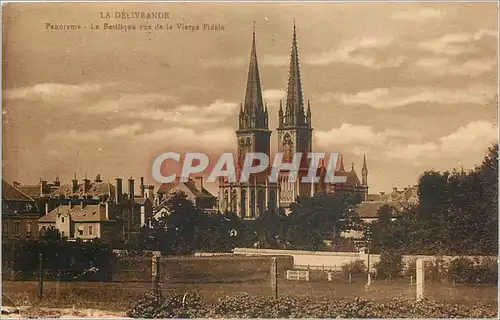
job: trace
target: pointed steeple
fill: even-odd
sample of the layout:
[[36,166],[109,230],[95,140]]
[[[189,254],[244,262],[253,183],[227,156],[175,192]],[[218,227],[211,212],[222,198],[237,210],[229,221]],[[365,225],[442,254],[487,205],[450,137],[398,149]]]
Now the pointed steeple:
[[245,118],[242,129],[255,128],[267,128],[266,124],[267,122],[266,114],[264,109],[258,64],[257,57],[256,48],[255,25],[254,21],[253,30],[252,45],[247,82],[244,105],[242,118]]
[[363,165],[361,173],[362,175],[362,184],[365,186],[367,186],[367,181],[368,171],[366,161],[366,155],[364,155],[363,160]]
[[343,158],[342,154],[339,154],[340,160],[340,166],[339,171],[343,172],[345,171],[344,167]]
[[294,19],[293,36],[291,55],[288,84],[286,106],[285,116],[287,124],[292,126],[303,125],[305,122],[305,115],[303,101],[300,72],[296,32],[295,21]]

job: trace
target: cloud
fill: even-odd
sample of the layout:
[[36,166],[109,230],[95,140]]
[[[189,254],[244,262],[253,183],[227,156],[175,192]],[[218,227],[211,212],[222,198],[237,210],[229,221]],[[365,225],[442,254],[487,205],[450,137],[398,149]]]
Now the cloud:
[[394,19],[400,20],[415,21],[425,21],[433,19],[443,18],[446,14],[445,12],[434,9],[428,8],[414,11],[416,10],[401,11],[397,12],[391,16]]
[[341,146],[376,146],[387,145],[392,141],[396,141],[399,139],[415,138],[415,134],[392,129],[377,132],[370,126],[356,125],[344,123],[338,128],[334,128],[328,131],[317,131],[315,134],[315,143],[321,148],[326,148],[338,145]]
[[497,68],[497,60],[485,58],[481,59],[471,59],[462,63],[453,61],[449,58],[427,58],[416,61],[415,65],[420,68],[429,73],[441,76],[446,75],[459,75],[478,76]]
[[104,141],[110,138],[133,137],[143,128],[142,124],[138,123],[128,124],[122,125],[112,128],[109,130],[96,130],[80,131],[72,129],[66,131],[54,132],[49,133],[45,138],[45,142],[50,142],[63,140],[66,141],[72,141],[80,143],[93,143],[97,141]]
[[320,53],[305,56],[304,60],[306,64],[323,66],[335,63],[340,63],[355,64],[373,68],[396,67],[400,66],[405,60],[404,56],[393,57],[395,58],[381,60],[369,55],[359,53],[360,50],[365,49],[369,49],[386,48],[393,44],[393,38],[356,38],[344,42],[336,49]]
[[201,62],[203,67],[206,68],[241,68],[248,64],[249,62],[249,58],[239,57],[229,57],[231,58],[221,59],[214,59],[202,60]]
[[279,56],[277,56],[265,55],[262,60],[262,66],[269,67],[278,67],[285,66],[289,65],[290,57],[285,55]]
[[274,102],[284,99],[286,97],[286,93],[284,90],[276,89],[269,89],[263,91],[263,98],[265,101]]
[[440,38],[428,41],[421,42],[418,46],[420,49],[432,52],[436,54],[440,54],[454,56],[469,53],[475,53],[480,51],[479,42],[480,41],[487,37],[493,37],[498,38],[498,32],[484,29],[473,33],[459,33],[447,34]]
[[106,87],[110,86],[110,84],[83,84],[73,85],[57,83],[42,83],[29,87],[4,90],[3,95],[4,99],[17,100],[41,101],[45,102],[61,101],[74,101],[79,99],[84,95],[93,92],[99,91]]
[[[197,131],[191,128],[177,127],[159,129],[137,137],[137,140],[143,142],[151,142],[155,143],[160,142],[164,142],[165,146],[171,148],[175,148],[179,150],[186,150],[192,148],[197,150],[199,149],[208,150],[222,150],[233,147],[235,142],[234,129],[232,128],[218,128],[210,130]],[[165,137],[169,137],[167,141],[165,141]]]
[[378,88],[353,94],[333,93],[326,94],[319,97],[322,102],[334,101],[346,105],[364,105],[379,109],[387,109],[404,106],[414,103],[420,103],[455,104],[485,104],[497,94],[497,87],[477,84],[466,88],[442,89],[424,87],[406,88],[402,87],[384,88]]
[[498,140],[498,129],[495,124],[485,121],[475,121],[459,128],[454,132],[448,135],[441,137],[434,142],[429,142],[421,144],[417,144],[399,145],[383,152],[383,156],[390,159],[399,160],[410,160],[415,163],[420,163],[427,160],[434,160],[440,158],[448,158],[453,157],[466,158],[472,154],[479,154],[485,151],[490,144]]

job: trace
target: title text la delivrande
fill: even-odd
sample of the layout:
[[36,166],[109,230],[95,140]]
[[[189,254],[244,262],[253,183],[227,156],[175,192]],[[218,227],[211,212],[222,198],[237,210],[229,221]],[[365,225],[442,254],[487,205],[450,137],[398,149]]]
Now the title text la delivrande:
[[121,11],[114,12],[100,12],[101,19],[126,19],[124,20],[133,19],[147,19],[170,20],[170,12],[153,12]]

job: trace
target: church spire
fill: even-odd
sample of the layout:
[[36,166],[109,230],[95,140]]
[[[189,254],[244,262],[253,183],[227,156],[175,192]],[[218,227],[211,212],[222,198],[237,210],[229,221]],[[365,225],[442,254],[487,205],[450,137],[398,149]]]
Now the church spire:
[[267,128],[267,117],[264,109],[260,79],[257,57],[256,48],[255,23],[254,21],[253,28],[252,47],[251,51],[248,75],[243,112],[240,116],[247,121],[243,121],[245,129],[252,128]]
[[365,186],[367,186],[367,181],[368,171],[366,161],[366,155],[364,155],[363,160],[363,165],[361,173],[362,173],[362,184]]
[[295,20],[294,20],[292,45],[289,75],[287,94],[285,117],[287,124],[293,126],[305,124],[305,114],[303,102],[300,74],[298,51],[297,42]]

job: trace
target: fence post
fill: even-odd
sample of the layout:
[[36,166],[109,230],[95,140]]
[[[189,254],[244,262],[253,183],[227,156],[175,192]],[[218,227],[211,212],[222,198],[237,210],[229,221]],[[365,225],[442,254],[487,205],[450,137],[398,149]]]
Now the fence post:
[[44,272],[43,259],[43,255],[41,252],[39,255],[39,299],[42,299],[43,297],[43,276]]
[[278,273],[277,264],[277,259],[274,257],[272,257],[271,260],[271,268],[270,272],[271,278],[271,282],[272,294],[275,299],[279,298],[278,297],[278,286],[277,277]]
[[424,295],[424,283],[425,267],[424,260],[422,259],[417,259],[416,264],[416,297],[417,301],[423,299]]
[[152,262],[152,290],[157,294],[159,293],[159,289],[160,271],[160,257],[154,254],[153,253]]
[[353,274],[349,273],[349,283],[352,283],[352,275]]

